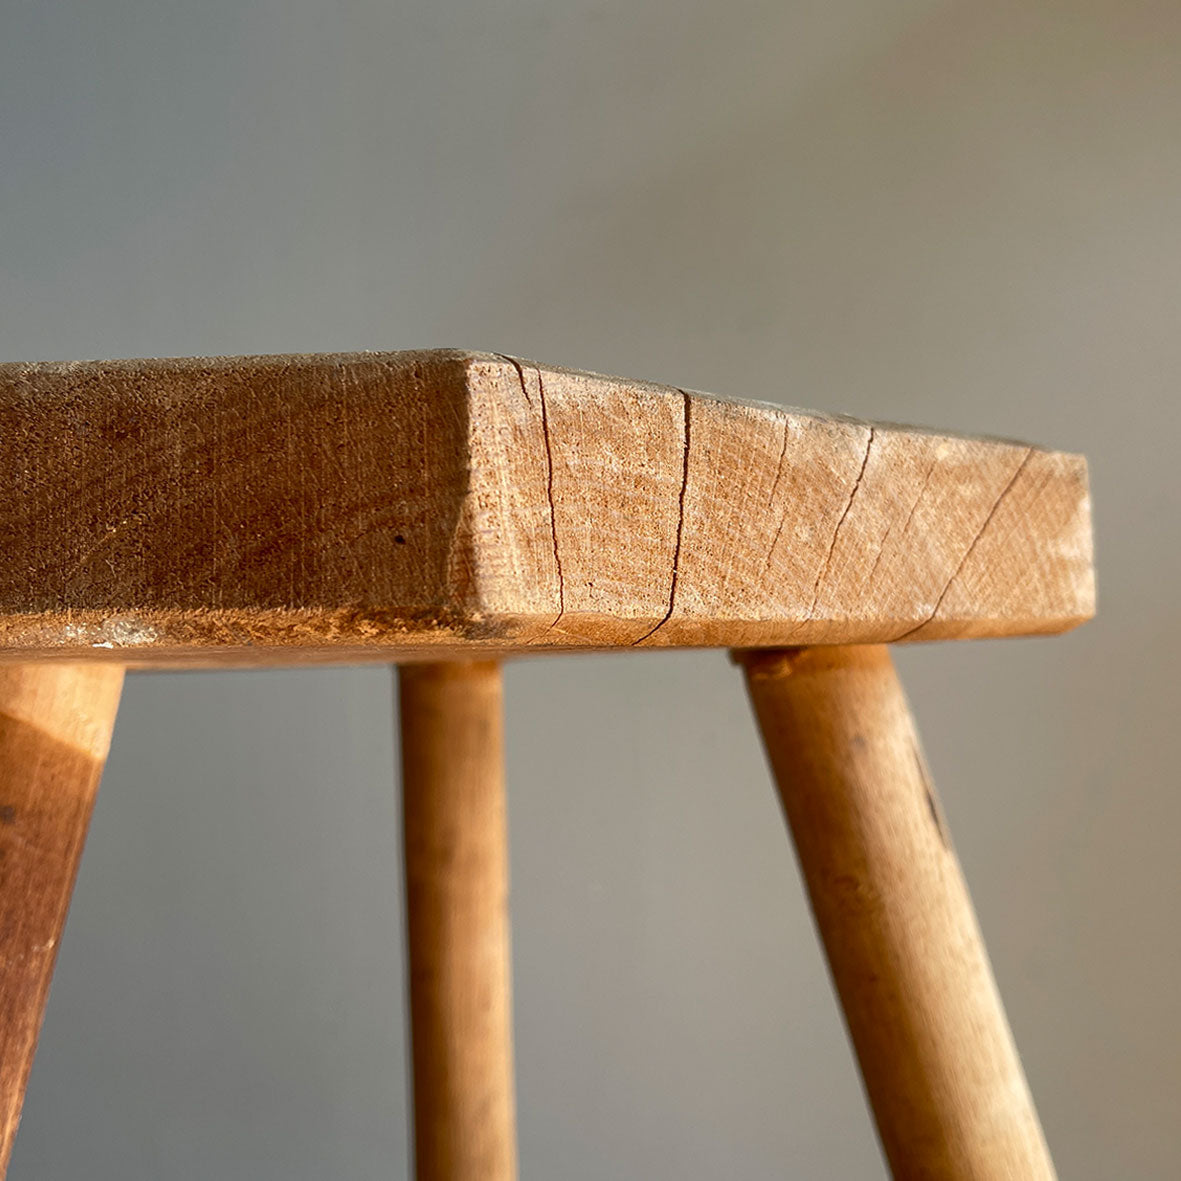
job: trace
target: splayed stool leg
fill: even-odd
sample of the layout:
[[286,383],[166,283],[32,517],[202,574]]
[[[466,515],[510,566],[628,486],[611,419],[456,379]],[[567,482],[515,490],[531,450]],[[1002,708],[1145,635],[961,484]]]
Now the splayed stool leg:
[[71,665],[47,664],[0,667],[0,1177],[7,1168],[47,999],[52,973],[99,780],[107,756],[123,678],[123,668],[107,664]]
[[887,1158],[896,1177],[1046,1180],[1055,1175],[996,987],[964,881],[925,767],[917,735],[887,647],[855,646],[739,653],[759,725]]
[[458,662],[401,666],[398,677],[402,744],[404,837],[408,920],[416,1175],[420,1181],[511,1181],[517,1173],[512,1050],[501,675],[493,662]]

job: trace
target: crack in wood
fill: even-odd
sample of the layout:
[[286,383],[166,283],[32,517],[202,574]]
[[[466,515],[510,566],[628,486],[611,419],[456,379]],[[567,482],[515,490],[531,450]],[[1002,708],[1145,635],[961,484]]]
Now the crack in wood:
[[[553,631],[565,614],[564,577],[557,536],[554,494],[554,468],[552,446],[548,418],[548,411],[543,380],[539,369],[535,369],[538,383],[541,423],[547,463],[546,491],[549,509],[552,548],[558,583],[559,612],[546,630]],[[522,366],[515,358],[507,355],[496,354],[513,365],[516,370],[526,402],[532,406]]]
[[[782,469],[787,448],[790,431],[790,418],[785,414],[783,422],[783,439],[776,474],[768,504],[768,508],[772,507],[777,496],[782,474]],[[763,567],[763,576],[769,570],[773,556],[783,531],[790,506],[785,506],[781,514],[776,531],[766,555]]]
[[[939,463],[938,457],[929,464],[923,480],[909,512],[899,532],[900,538],[904,538],[920,502],[925,494],[932,475]],[[887,543],[894,530],[894,522],[892,521],[882,539],[873,565],[862,586],[872,586],[878,569],[882,560]]]
[[950,841],[925,758],[916,738],[912,734],[910,743],[917,771],[924,793],[928,811],[941,843],[945,849],[950,850]]
[[685,501],[689,475],[690,447],[690,412],[691,398],[684,390],[679,390],[683,399],[683,470],[678,502],[678,519],[672,566],[672,572],[668,608],[663,617],[652,629],[634,641],[633,646],[642,644],[658,631],[672,616],[675,606],[685,514]]
[[828,574],[841,529],[849,515],[866,470],[875,435],[875,428],[870,426],[864,454],[859,471],[843,511],[834,530],[823,567],[817,577],[813,590],[813,598],[808,615],[809,620],[814,619],[821,588]]
[[894,638],[889,642],[898,642],[912,636],[936,618],[944,600],[979,543],[1001,505],[1023,472],[1034,452],[1034,448],[1028,447],[1017,468],[996,499],[963,556],[947,581],[932,610],[924,620]]

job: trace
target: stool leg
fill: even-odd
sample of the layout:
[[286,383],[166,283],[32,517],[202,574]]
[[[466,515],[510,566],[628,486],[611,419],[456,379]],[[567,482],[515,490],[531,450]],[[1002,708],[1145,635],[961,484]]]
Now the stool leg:
[[928,778],[914,726],[885,646],[740,653],[749,690],[887,1158],[898,1178],[1045,1179],[1054,1171],[999,998],[965,885]]
[[399,668],[405,864],[407,897],[416,1174],[419,1181],[509,1181],[516,1176],[516,1163],[507,898],[507,853],[500,668],[493,662],[407,665]]
[[109,746],[123,678],[123,668],[111,665],[36,665],[0,666],[0,1178],[6,1172],[48,993],[59,938],[63,927],[95,795]]

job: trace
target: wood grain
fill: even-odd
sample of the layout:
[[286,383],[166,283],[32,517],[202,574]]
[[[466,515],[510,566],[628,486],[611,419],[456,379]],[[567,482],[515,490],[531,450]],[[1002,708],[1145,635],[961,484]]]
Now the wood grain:
[[748,686],[887,1158],[896,1178],[996,1181],[1048,1179],[1054,1172],[995,985],[971,904],[887,648],[875,646],[743,654]]
[[50,984],[53,967],[99,779],[106,757],[124,673],[116,665],[45,665],[0,667],[0,1178],[7,1168]]
[[161,665],[468,658],[531,651],[638,646],[770,646],[931,639],[1060,631],[1092,615],[1094,604],[1087,469],[1081,457],[994,439],[976,439],[749,403],[484,354],[437,352],[0,365],[0,551],[0,661],[48,657]]
[[516,1177],[516,1158],[507,894],[508,869],[500,669],[494,662],[452,663],[414,665],[399,670],[405,862],[406,867],[416,1175],[420,1181],[509,1181]]

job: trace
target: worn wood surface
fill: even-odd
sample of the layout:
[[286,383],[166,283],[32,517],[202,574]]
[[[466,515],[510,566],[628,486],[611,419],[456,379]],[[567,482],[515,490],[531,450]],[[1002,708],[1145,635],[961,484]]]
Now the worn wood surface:
[[[930,639],[1059,631],[1094,611],[1086,466],[1081,457],[993,439],[975,439],[746,403],[483,354],[433,352],[0,366],[0,659],[108,659],[140,665],[439,659],[555,648],[651,646],[761,646]],[[764,398],[791,397],[791,389],[767,389]]]
[[887,649],[872,646],[742,654],[748,686],[887,1158],[896,1177],[948,1181],[1044,1181],[1054,1173],[961,873]]
[[516,1159],[507,891],[508,870],[500,669],[492,662],[409,665],[399,670],[405,860],[407,896],[416,1175],[420,1181],[509,1181],[516,1176]]
[[50,984],[53,967],[97,787],[107,753],[122,683],[122,669],[112,664],[80,666],[42,664],[0,668],[0,1178],[7,1167]]

